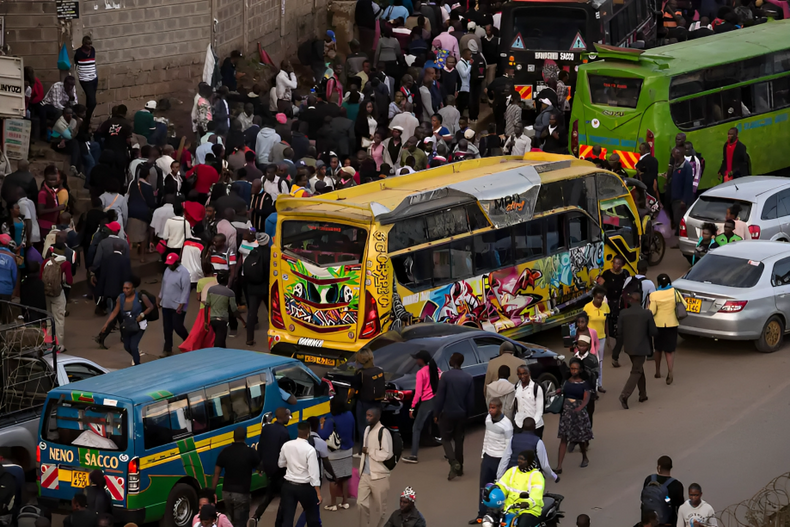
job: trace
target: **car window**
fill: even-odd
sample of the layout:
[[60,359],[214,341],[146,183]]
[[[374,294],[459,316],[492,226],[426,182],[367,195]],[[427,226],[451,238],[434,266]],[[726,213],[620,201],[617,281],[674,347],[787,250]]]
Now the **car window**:
[[443,351],[442,358],[447,364],[448,369],[449,367],[449,358],[455,353],[459,353],[464,356],[464,360],[462,364],[462,368],[473,366],[478,364],[478,358],[469,340],[465,340],[449,345]]
[[790,285],[790,258],[785,258],[775,263],[773,268],[772,279],[772,284],[775,286],[779,286]]
[[274,375],[277,383],[280,389],[294,396],[299,400],[312,398],[316,396],[318,387],[316,382],[312,375],[308,372],[303,364],[299,363],[297,364],[292,364],[274,369]]
[[776,195],[777,199],[777,204],[776,217],[781,217],[790,216],[790,189],[788,189],[780,192]]
[[105,373],[104,371],[90,364],[79,362],[75,362],[71,363],[68,363],[63,366],[70,384],[71,383],[101,375]]
[[766,220],[777,219],[777,193],[766,200],[763,206],[763,210],[761,214],[761,219]]
[[476,347],[481,361],[485,363],[498,356],[500,347],[504,341],[501,339],[490,337],[481,337],[479,338],[475,338],[474,341]]
[[738,288],[750,288],[757,284],[764,270],[764,263],[746,259],[720,255],[711,252],[702,259],[686,274],[684,278],[691,281]]

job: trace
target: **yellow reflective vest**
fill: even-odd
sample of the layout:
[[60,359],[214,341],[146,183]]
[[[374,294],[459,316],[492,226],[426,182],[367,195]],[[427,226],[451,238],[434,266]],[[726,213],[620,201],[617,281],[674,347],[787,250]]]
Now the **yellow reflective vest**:
[[[545,478],[539,470],[531,470],[527,472],[522,472],[517,466],[508,469],[497,484],[502,488],[506,495],[505,508],[515,503],[527,502],[530,508],[524,509],[525,513],[537,516],[541,515],[543,507],[543,497],[545,485]],[[523,499],[519,496],[523,492],[529,492],[529,498]]]

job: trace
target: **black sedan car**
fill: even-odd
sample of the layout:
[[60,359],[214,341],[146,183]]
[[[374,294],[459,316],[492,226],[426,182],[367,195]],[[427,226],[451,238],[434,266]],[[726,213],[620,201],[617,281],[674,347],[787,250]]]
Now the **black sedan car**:
[[[410,438],[413,420],[408,415],[416,384],[417,363],[411,356],[419,350],[425,350],[433,357],[441,371],[447,371],[449,358],[454,353],[461,353],[464,357],[462,369],[474,377],[475,402],[472,419],[483,417],[487,411],[483,390],[488,361],[499,355],[500,345],[507,340],[516,347],[516,356],[524,359],[529,368],[532,378],[542,385],[546,394],[553,393],[565,376],[563,372],[565,365],[562,357],[543,347],[511,340],[498,334],[450,324],[421,323],[385,333],[373,340],[369,345],[374,354],[374,364],[384,370],[387,382],[385,403],[383,407],[382,421],[386,426],[398,429],[405,438]],[[357,366],[353,361],[326,373],[325,377],[332,382],[337,396],[347,397]],[[425,427],[423,440],[436,436],[436,431]],[[546,406],[555,398],[547,395]]]

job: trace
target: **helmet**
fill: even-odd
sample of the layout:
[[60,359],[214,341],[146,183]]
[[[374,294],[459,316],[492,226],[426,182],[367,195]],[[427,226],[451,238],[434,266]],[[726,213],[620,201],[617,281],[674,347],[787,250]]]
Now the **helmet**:
[[489,489],[483,501],[484,505],[488,508],[499,509],[504,505],[505,501],[505,495],[501,488],[494,486]]

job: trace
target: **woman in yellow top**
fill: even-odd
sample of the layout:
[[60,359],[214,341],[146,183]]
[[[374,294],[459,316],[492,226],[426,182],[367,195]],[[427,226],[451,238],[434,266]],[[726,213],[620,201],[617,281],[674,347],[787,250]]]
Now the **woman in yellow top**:
[[660,274],[657,279],[657,291],[650,294],[649,308],[653,315],[658,332],[654,340],[654,344],[656,371],[655,378],[661,378],[661,365],[662,351],[666,356],[668,372],[666,379],[668,385],[673,382],[674,353],[676,349],[679,323],[676,314],[676,305],[679,301],[686,307],[685,299],[672,286],[670,278],[667,274]]
[[598,391],[602,393],[607,392],[602,386],[602,375],[604,354],[606,337],[606,326],[607,318],[610,313],[610,307],[604,302],[606,295],[606,290],[600,286],[596,286],[592,291],[592,301],[586,304],[583,309],[587,313],[589,318],[588,327],[596,331],[599,340],[598,353],[598,358],[600,366],[598,377]]

